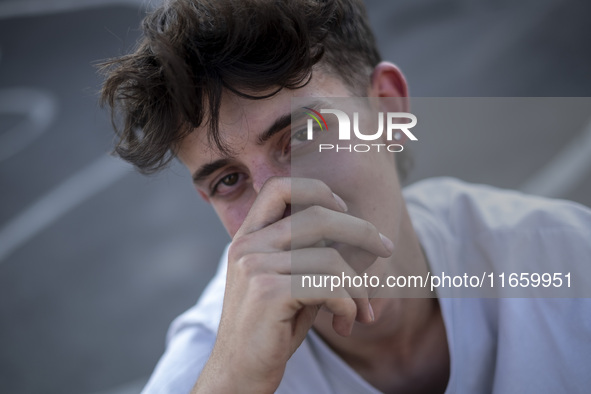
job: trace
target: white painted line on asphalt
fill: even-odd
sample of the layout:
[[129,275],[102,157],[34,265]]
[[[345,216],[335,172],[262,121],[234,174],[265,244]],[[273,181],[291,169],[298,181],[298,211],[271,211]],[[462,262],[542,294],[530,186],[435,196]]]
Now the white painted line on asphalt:
[[591,169],[591,122],[590,120],[583,132],[576,137],[565,147],[548,163],[544,166],[524,183],[520,189],[525,192],[550,197],[564,197],[578,185],[585,177]]
[[147,9],[151,8],[152,4],[157,2],[157,0],[145,1],[147,0],[9,0],[5,1],[0,1],[0,20],[3,19],[51,14],[93,8],[121,5]]
[[16,250],[24,245],[31,239],[54,223],[64,215],[85,201],[133,171],[132,167],[119,159],[105,155],[74,174],[44,195],[7,223],[0,231],[0,263]]
[[36,89],[24,88],[0,89],[0,114],[18,115],[22,115],[26,118],[8,130],[0,130],[0,162],[4,161],[20,152],[47,130],[55,118],[58,106],[56,97],[48,92]]

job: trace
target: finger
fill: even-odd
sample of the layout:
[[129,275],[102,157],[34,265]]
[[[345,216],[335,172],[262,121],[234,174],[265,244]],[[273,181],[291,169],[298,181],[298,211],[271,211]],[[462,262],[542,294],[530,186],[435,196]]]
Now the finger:
[[[294,311],[306,306],[320,306],[333,314],[333,327],[338,334],[344,336],[350,335],[352,329],[358,313],[358,305],[350,296],[344,288],[337,288],[332,292],[331,296],[327,296],[325,289],[315,288],[311,288],[306,292],[305,296],[291,297],[291,307]],[[301,282],[301,275],[292,275],[283,277],[290,281],[290,286],[294,280],[297,284]]]
[[292,250],[324,245],[326,241],[348,244],[365,250],[377,256],[384,257],[390,257],[394,248],[392,241],[387,237],[379,232],[373,224],[362,219],[316,205],[267,226],[256,233],[256,237],[252,237],[248,234],[242,236],[243,240],[235,237],[233,243],[241,243],[240,247],[232,244],[231,249],[240,248],[240,254],[258,252],[272,252],[280,250]]
[[368,221],[339,212],[332,211],[320,206],[312,206],[301,212],[290,217],[291,225],[291,249],[297,249],[309,247],[323,240],[329,240],[335,242],[343,243],[361,248],[380,257],[389,257],[393,252],[393,242],[378,231],[376,227]]
[[320,205],[332,210],[341,211],[346,211],[346,205],[340,197],[336,196],[325,183],[319,180],[302,178],[272,177],[266,181],[238,232],[234,237],[246,234],[252,233],[280,220],[283,216],[288,205],[292,203],[292,190],[295,189],[298,191],[295,197],[297,204],[306,205]]
[[337,334],[346,337],[350,335],[354,325],[356,314],[356,305],[351,298],[330,298],[326,299],[304,298],[294,300],[294,308],[302,309],[302,307],[313,306],[321,306],[333,314],[333,328]]
[[356,272],[343,258],[338,251],[332,248],[309,248],[291,251],[291,263],[290,272],[293,276],[292,289],[299,294],[308,294],[309,288],[303,288],[304,283],[296,279],[306,276],[309,284],[313,284],[320,291],[322,296],[335,297],[334,288],[342,288],[347,292],[347,296],[351,297],[357,306],[356,320],[365,323],[373,322],[373,313],[369,304],[368,290],[363,282],[359,283],[357,279],[361,279]]
[[[299,294],[315,298],[332,298],[342,296],[340,289],[344,289],[348,293],[343,295],[352,298],[357,307],[356,321],[367,323],[373,322],[373,315],[369,303],[368,290],[364,285],[358,286],[355,279],[358,275],[354,268],[350,267],[338,252],[331,248],[309,248],[296,250],[289,252],[252,254],[238,262],[239,268],[246,272],[269,272],[292,276],[291,288]],[[309,288],[302,288],[302,277],[306,277],[310,284],[315,284],[314,289],[310,293]],[[339,296],[334,293],[335,288],[339,289]]]

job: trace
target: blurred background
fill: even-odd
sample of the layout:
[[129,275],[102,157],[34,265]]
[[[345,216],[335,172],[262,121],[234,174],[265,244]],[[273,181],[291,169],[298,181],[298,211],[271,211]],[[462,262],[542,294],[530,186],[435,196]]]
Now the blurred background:
[[[139,392],[164,349],[165,332],[171,320],[194,303],[215,270],[221,252],[229,238],[207,205],[198,197],[185,170],[176,162],[164,173],[148,178],[137,174],[127,165],[107,155],[114,141],[108,114],[96,104],[101,80],[93,66],[99,60],[127,53],[138,39],[140,19],[159,1],[73,0],[0,0],[0,393],[84,393],[118,394]],[[413,95],[427,97],[550,97],[590,97],[591,89],[591,1],[580,0],[367,0],[367,7],[384,58],[396,62],[406,74]],[[513,149],[500,138],[474,130],[464,134],[423,136],[415,149],[416,165],[409,181],[441,175],[569,199],[591,206],[591,127],[586,122],[578,128],[541,133],[531,130],[522,135]]]

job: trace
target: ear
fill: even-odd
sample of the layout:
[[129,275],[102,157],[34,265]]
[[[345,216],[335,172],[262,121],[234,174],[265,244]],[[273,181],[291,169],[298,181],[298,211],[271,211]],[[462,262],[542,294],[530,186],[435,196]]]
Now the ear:
[[371,77],[371,85],[368,94],[371,97],[378,97],[382,98],[391,97],[400,99],[394,100],[384,100],[388,105],[390,111],[404,112],[408,112],[409,108],[408,95],[408,86],[402,73],[397,66],[389,62],[380,62],[375,68]]

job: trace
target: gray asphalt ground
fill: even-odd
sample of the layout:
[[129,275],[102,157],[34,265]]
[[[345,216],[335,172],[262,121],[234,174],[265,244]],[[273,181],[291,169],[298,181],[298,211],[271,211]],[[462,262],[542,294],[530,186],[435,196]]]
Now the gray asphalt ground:
[[[93,7],[85,8],[84,2],[66,1],[0,0],[0,393],[136,393],[149,375],[164,348],[165,332],[171,320],[194,303],[213,273],[223,246],[230,240],[207,205],[195,194],[187,173],[176,163],[165,173],[149,178],[134,173],[129,167],[107,156],[113,141],[108,115],[96,105],[101,80],[92,65],[98,60],[126,53],[138,38],[138,26],[144,12],[135,2],[92,2]],[[396,62],[406,74],[414,97],[532,97],[591,97],[591,2],[575,0],[416,0],[384,1],[366,1],[384,58]],[[542,131],[529,129],[516,136],[501,131],[496,135],[480,130],[425,134],[415,149],[416,167],[409,181],[442,175],[571,199],[591,206],[591,151],[588,125],[584,118],[573,127]]]

